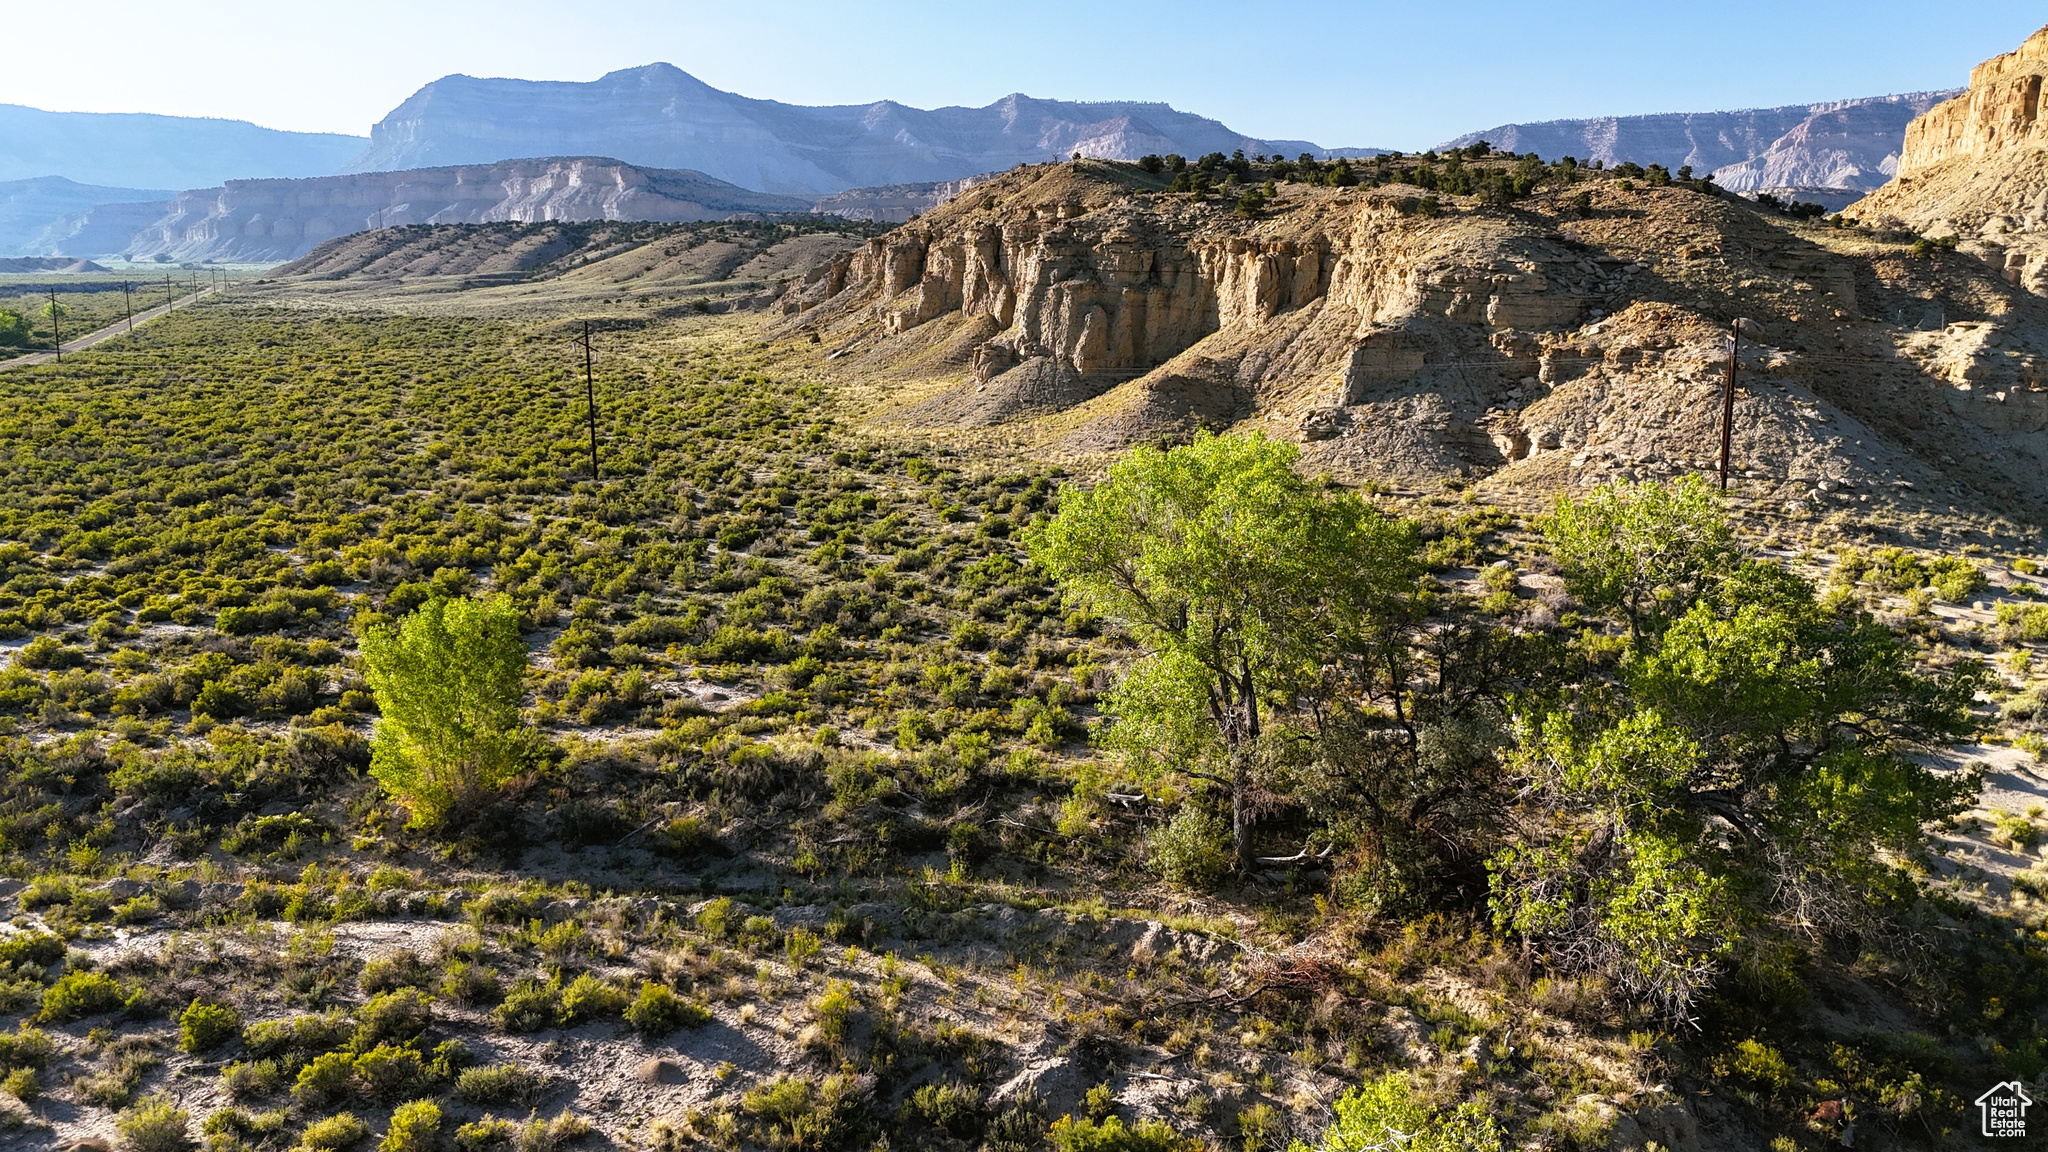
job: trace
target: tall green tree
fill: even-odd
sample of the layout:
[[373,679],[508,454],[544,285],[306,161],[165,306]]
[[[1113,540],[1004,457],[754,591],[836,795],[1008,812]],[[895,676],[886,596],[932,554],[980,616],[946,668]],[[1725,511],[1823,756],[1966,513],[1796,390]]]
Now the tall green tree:
[[1132,755],[1230,790],[1233,850],[1240,869],[1252,863],[1255,811],[1252,771],[1269,712],[1317,684],[1333,654],[1372,646],[1374,635],[1402,619],[1419,571],[1417,534],[1412,524],[1383,515],[1350,492],[1329,490],[1295,472],[1296,448],[1258,436],[1202,436],[1170,452],[1143,448],[1126,455],[1094,489],[1065,488],[1058,514],[1035,528],[1024,541],[1035,562],[1095,611],[1126,626],[1146,652],[1108,697],[1114,743]]
[[[1956,742],[1975,731],[1969,705],[1984,676],[1974,661],[1938,674],[1918,670],[1909,646],[1862,614],[1822,606],[1809,583],[1772,563],[1747,562],[1718,573],[1697,554],[1723,548],[1727,525],[1709,522],[1684,493],[1636,491],[1608,530],[1624,542],[1603,548],[1592,530],[1579,539],[1584,555],[1639,557],[1631,541],[1691,541],[1690,556],[1667,569],[1629,562],[1613,565],[1625,579],[1591,583],[1636,626],[1670,600],[1629,594],[1653,586],[1712,586],[1661,628],[1643,627],[1612,685],[1585,684],[1575,697],[1520,712],[1509,766],[1521,805],[1519,841],[1492,858],[1492,906],[1498,927],[1542,941],[1565,963],[1606,971],[1626,993],[1681,1020],[1743,944],[1778,932],[1821,933],[1854,925],[1911,891],[1911,881],[1890,863],[1924,846],[1924,826],[1967,807],[1978,782],[1967,774],[1940,777],[1911,753]],[[1653,556],[1688,555],[1686,548],[1666,548]]]
[[501,594],[481,599],[432,598],[394,627],[376,624],[360,636],[361,664],[383,714],[374,738],[371,772],[383,788],[410,812],[408,828],[437,828],[459,806],[476,801],[508,782],[529,760],[534,750],[534,735],[519,725],[519,710],[529,660],[511,598]]
[[1603,485],[1582,499],[1562,498],[1542,529],[1568,590],[1593,609],[1622,613],[1634,638],[1660,630],[1663,624],[1681,614],[1732,567],[1737,558],[1716,493],[1698,476],[1687,476],[1671,484],[1614,482]]

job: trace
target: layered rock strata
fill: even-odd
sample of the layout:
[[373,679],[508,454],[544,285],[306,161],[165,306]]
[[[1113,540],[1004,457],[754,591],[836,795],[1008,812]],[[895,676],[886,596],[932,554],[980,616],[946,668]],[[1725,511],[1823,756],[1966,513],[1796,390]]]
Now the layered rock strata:
[[1059,457],[1096,454],[1201,428],[1253,427],[1302,441],[1313,467],[1406,483],[1464,475],[1569,487],[1616,475],[1667,475],[1707,466],[1715,451],[1730,320],[1745,316],[1735,448],[1739,468],[1809,509],[1871,493],[1986,485],[2048,505],[2048,306],[1973,259],[1913,260],[1904,241],[1877,243],[1830,228],[1797,225],[1731,197],[1594,180],[1503,208],[1448,196],[1426,204],[1415,188],[1333,189],[1283,185],[1275,202],[1248,216],[1165,193],[1131,167],[1080,162],[1007,173],[793,281],[779,302],[785,332],[817,337],[827,369],[890,382],[877,419],[910,428],[982,430]]

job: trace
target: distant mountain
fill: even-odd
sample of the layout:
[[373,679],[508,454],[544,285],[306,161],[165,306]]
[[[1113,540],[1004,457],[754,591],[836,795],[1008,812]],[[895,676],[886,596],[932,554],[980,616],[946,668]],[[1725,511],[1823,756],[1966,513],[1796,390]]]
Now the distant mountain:
[[365,145],[361,137],[334,134],[291,132],[263,128],[245,121],[146,114],[66,113],[0,103],[0,181],[56,175],[85,184],[155,188],[187,188],[214,185],[233,178],[298,177],[332,173]]
[[558,155],[606,155],[637,165],[693,169],[746,188],[817,197],[860,187],[951,181],[1072,155],[1119,159],[1177,152],[1192,158],[1212,151],[1293,154],[1320,150],[1310,142],[1251,138],[1214,121],[1157,103],[1052,101],[1014,94],[982,108],[917,109],[890,101],[855,106],[807,107],[744,97],[711,87],[670,64],[658,63],[608,74],[593,82],[552,82],[448,76],[426,85],[373,127],[370,147],[345,165],[349,173]]
[[[0,183],[0,256],[32,256],[53,255],[74,250],[55,243],[48,235],[58,221],[74,217],[98,206],[124,202],[157,201],[157,214],[161,214],[163,204],[177,195],[175,191],[109,187],[81,184],[63,177],[49,176]],[[117,250],[113,248],[96,248],[84,254],[96,255]]]
[[1503,125],[1458,137],[1440,147],[1462,147],[1483,139],[1501,149],[1616,163],[1661,164],[1672,170],[1689,165],[1699,174],[1713,173],[1721,187],[1740,192],[1830,189],[1861,192],[1881,186],[1896,169],[1908,122],[1957,92],[1949,91],[1894,95],[1817,104],[1721,112],[1655,114]]
[[[113,251],[176,259],[262,262],[292,260],[331,238],[371,229],[424,224],[613,220],[671,222],[709,221],[808,211],[808,200],[755,192],[695,172],[644,168],[605,158],[555,157],[472,165],[281,180],[231,180],[221,187],[184,192]],[[91,209],[80,223],[81,234],[98,227],[92,218],[103,212],[126,212],[127,205]],[[90,251],[67,249],[69,255],[98,255]]]

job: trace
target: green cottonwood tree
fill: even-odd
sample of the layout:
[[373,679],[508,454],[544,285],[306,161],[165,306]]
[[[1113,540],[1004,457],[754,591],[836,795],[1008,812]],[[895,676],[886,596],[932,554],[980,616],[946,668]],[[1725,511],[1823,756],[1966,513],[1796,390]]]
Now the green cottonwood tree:
[[1715,494],[1699,476],[1688,476],[1670,484],[1610,482],[1581,499],[1562,498],[1542,529],[1568,589],[1593,609],[1622,612],[1634,638],[1660,629],[1664,623],[1682,613],[1734,564],[1732,537]]
[[431,599],[394,627],[379,625],[366,629],[359,639],[363,672],[376,694],[382,718],[374,739],[371,772],[387,792],[408,809],[410,828],[438,827],[453,807],[502,786],[527,762],[534,737],[518,723],[528,658],[511,598],[501,594],[483,599]]
[[[1540,940],[1567,964],[1602,969],[1631,995],[1681,1020],[1729,954],[1754,932],[1817,932],[1850,925],[1912,886],[1886,859],[1904,859],[1922,845],[1926,824],[1965,808],[1978,783],[1967,774],[1942,778],[1907,756],[1910,751],[1953,743],[1975,730],[1969,705],[1984,676],[1974,661],[1937,676],[1916,671],[1909,647],[1868,617],[1823,607],[1807,582],[1771,563],[1746,563],[1728,573],[1622,662],[1618,685],[1519,715],[1511,767],[1523,798],[1521,841],[1492,858],[1492,906],[1498,927]],[[1614,530],[1644,539],[1723,540],[1726,532],[1665,493],[1636,505],[1672,507],[1676,525],[1650,517],[1624,517]],[[1706,570],[1688,561],[1675,569],[1692,583]],[[1607,601],[1624,610],[1645,600],[1618,593]]]
[[1402,616],[1419,571],[1414,525],[1384,516],[1350,492],[1326,490],[1294,472],[1295,447],[1261,437],[1204,435],[1172,451],[1137,449],[1115,465],[1097,488],[1063,490],[1059,514],[1035,527],[1024,543],[1036,562],[1097,613],[1125,625],[1147,651],[1109,696],[1114,743],[1131,753],[1231,790],[1234,853],[1241,869],[1252,862],[1254,748],[1264,731],[1267,710],[1318,683],[1327,661],[1371,642],[1370,634]]

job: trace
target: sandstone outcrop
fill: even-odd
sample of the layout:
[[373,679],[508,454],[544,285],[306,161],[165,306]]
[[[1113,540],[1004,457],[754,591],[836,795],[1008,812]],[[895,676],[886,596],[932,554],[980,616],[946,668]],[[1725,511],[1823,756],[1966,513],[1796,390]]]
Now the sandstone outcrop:
[[1896,178],[1847,211],[1862,221],[1907,228],[1933,236],[1955,235],[2038,292],[2046,286],[2040,264],[2048,252],[2048,118],[2043,115],[2043,83],[2048,74],[2048,26],[2011,51],[1974,67],[1967,91],[1932,108],[1908,125]]
[[886,384],[872,418],[893,426],[996,438],[1058,459],[1084,458],[1200,428],[1255,428],[1301,441],[1311,467],[1401,483],[1476,476],[1545,488],[1704,469],[1715,454],[1730,320],[1745,317],[1734,446],[1737,471],[1787,504],[1810,510],[1859,503],[1873,491],[1992,492],[2048,508],[2048,304],[1975,259],[1913,260],[1904,241],[1791,222],[1730,196],[1593,179],[1502,208],[1452,196],[1425,205],[1416,187],[1332,188],[1280,185],[1275,201],[1248,215],[1169,193],[1131,166],[1085,162],[1011,171],[793,281],[779,302],[784,332],[816,337],[825,370]]

